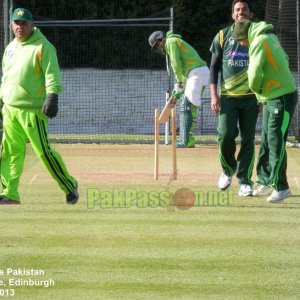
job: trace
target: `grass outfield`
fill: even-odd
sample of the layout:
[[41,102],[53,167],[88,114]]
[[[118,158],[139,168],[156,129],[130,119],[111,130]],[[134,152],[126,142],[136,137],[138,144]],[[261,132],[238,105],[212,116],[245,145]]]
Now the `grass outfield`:
[[[25,167],[20,186],[22,205],[18,207],[0,207],[0,234],[1,238],[0,275],[0,299],[204,299],[299,299],[300,257],[300,180],[299,176],[300,160],[299,149],[288,149],[289,161],[289,181],[294,195],[281,204],[268,204],[264,198],[242,198],[237,196],[237,182],[234,178],[230,192],[233,196],[231,202],[209,202],[206,195],[221,195],[216,193],[215,183],[220,171],[217,159],[217,148],[201,146],[194,149],[178,149],[178,180],[170,183],[170,146],[161,147],[160,180],[153,181],[153,145],[132,146],[102,145],[53,145],[62,155],[72,175],[78,179],[81,199],[76,206],[66,206],[62,193],[41,166],[29,146]],[[182,187],[192,190],[200,196],[196,206],[188,210],[168,209],[163,201],[157,203],[157,194],[169,191],[175,192]],[[35,281],[33,286],[17,286],[11,285],[31,280]],[[122,202],[122,195],[127,192],[130,202]],[[14,291],[16,296],[1,296]],[[21,274],[26,271],[35,272],[40,274]],[[140,205],[139,199],[149,200]],[[89,203],[88,197],[96,200]],[[46,283],[55,285],[45,287]]]

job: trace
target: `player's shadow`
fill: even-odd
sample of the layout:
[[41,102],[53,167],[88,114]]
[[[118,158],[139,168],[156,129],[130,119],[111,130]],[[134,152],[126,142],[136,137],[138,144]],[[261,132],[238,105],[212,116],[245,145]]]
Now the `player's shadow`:
[[[261,206],[256,203],[252,205],[248,202],[240,205],[233,205],[236,207],[254,208],[258,208],[283,209],[281,208],[288,209],[300,209],[300,194],[293,194],[287,198],[283,201],[278,203],[269,203],[266,201],[266,197],[260,197],[262,201],[262,202]],[[238,197],[239,201],[239,203],[243,201],[242,197]],[[245,198],[251,199],[251,197],[247,197]]]

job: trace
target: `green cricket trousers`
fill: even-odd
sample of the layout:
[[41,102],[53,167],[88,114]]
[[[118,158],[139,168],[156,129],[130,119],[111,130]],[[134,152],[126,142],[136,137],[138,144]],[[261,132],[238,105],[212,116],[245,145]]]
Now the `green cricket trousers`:
[[[236,97],[225,96],[221,96],[221,108],[219,116],[218,127],[219,158],[224,173],[231,177],[235,173],[240,184],[248,184],[252,186],[254,184],[251,180],[255,159],[255,144],[254,146],[256,124],[259,110],[259,107],[255,95],[250,96]],[[236,149],[236,139],[240,132],[241,143],[239,152],[236,159],[235,157]]]
[[198,107],[191,103],[187,98],[188,97],[183,96],[181,99],[180,110],[180,142],[184,145],[188,146],[189,147],[195,146],[195,142],[194,131],[196,126],[197,116],[197,109]]
[[262,185],[274,187],[277,191],[285,190],[289,188],[287,177],[287,164],[286,143],[290,124],[297,101],[297,91],[293,92],[294,93],[287,94],[272,100],[269,100],[264,106],[263,112],[262,129],[261,140],[258,163],[257,164],[257,171],[258,183]]
[[[76,180],[70,176],[60,155],[51,148],[48,138],[48,118],[42,113],[40,109],[20,108],[13,107],[8,105],[4,105],[3,110],[3,134],[1,160],[1,181],[3,190],[1,194],[12,200],[21,200],[18,191],[19,180],[23,170],[26,150],[26,143],[28,138],[34,151],[45,167],[56,181],[65,194],[73,193],[76,185]],[[47,192],[51,195],[51,188]]]

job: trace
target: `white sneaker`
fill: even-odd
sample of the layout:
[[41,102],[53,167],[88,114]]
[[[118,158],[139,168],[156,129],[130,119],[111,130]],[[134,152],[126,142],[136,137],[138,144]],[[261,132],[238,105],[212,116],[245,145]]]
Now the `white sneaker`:
[[245,197],[250,196],[252,196],[253,192],[253,190],[251,186],[251,185],[246,184],[242,184],[240,185],[239,194],[237,195]]
[[229,187],[231,183],[232,177],[227,175],[224,173],[223,172],[220,176],[218,183],[218,187],[222,190],[224,191],[225,190]]
[[270,203],[277,203],[281,202],[286,198],[292,195],[292,194],[289,188],[288,189],[280,191],[273,190],[272,194],[267,198],[267,201]]
[[271,194],[274,190],[273,188],[263,185],[258,185],[257,189],[253,191],[253,196],[267,196]]

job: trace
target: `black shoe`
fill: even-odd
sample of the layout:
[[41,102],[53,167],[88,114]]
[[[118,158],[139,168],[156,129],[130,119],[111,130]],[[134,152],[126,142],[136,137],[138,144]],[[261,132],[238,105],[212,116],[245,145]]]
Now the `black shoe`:
[[78,184],[76,181],[76,185],[74,191],[66,196],[66,200],[67,204],[75,204],[77,203],[79,198],[78,189]]
[[0,205],[20,205],[20,201],[14,200],[12,200],[4,196],[0,196]]

